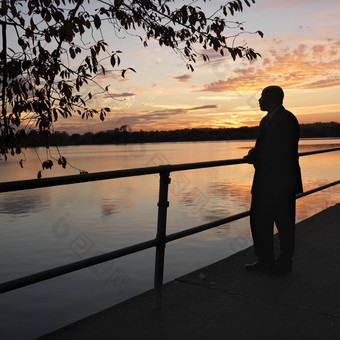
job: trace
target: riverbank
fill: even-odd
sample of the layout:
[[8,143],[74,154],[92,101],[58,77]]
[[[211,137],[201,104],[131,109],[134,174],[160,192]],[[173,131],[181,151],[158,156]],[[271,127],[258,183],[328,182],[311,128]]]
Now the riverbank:
[[195,339],[336,339],[340,333],[340,295],[337,290],[340,285],[339,265],[340,261],[340,203],[297,224],[296,246],[293,273],[282,277],[273,277],[265,273],[256,273],[244,271],[243,264],[253,260],[252,246],[228,258],[179,278],[165,285],[164,290],[163,309],[157,312],[152,309],[153,292],[149,291],[122,303],[39,338],[48,340],[61,339]]
[[[89,132],[82,134],[74,133],[70,135],[66,132],[57,131],[52,134],[46,140],[46,136],[40,136],[38,132],[33,130],[29,133],[23,141],[25,146],[52,146],[89,145],[131,144],[173,142],[231,141],[242,140],[255,140],[258,134],[259,126],[246,126],[235,128],[231,127],[211,128],[191,128],[171,130],[141,131],[132,131],[126,124],[118,128],[111,130],[97,132],[95,133]],[[332,122],[326,123],[300,124],[300,138],[336,138],[340,136],[340,123]]]

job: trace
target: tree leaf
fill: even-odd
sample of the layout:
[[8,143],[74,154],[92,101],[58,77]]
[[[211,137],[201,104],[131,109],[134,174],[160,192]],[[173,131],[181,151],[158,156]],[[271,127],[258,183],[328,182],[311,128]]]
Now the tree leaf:
[[255,33],[258,33],[261,37],[262,39],[264,35],[262,31],[258,31]]
[[60,157],[58,160],[58,164],[61,165],[62,165],[62,166],[65,170],[67,163],[67,161],[65,157],[61,156]]
[[125,77],[125,73],[129,70],[134,71],[132,72],[136,73],[135,69],[134,69],[130,67],[128,67],[128,68],[123,70],[121,74],[124,79]]
[[110,59],[110,62],[113,68],[114,68],[116,63],[115,54],[113,54]]
[[47,160],[42,163],[42,168],[45,169],[52,169],[53,164],[52,160]]
[[96,15],[98,14],[94,15],[94,24],[96,28],[96,29],[100,28],[101,24],[101,21],[98,15]]

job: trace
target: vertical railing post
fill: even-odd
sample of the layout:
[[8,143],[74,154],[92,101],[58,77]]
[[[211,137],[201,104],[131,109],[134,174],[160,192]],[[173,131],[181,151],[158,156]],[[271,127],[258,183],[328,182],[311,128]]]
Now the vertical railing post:
[[154,286],[154,309],[161,309],[162,305],[162,295],[163,281],[164,265],[165,245],[167,214],[167,209],[169,205],[168,198],[168,189],[170,182],[169,171],[165,165],[164,170],[160,172],[160,180],[159,193],[158,210],[157,231],[157,235],[156,237],[157,241],[155,261]]

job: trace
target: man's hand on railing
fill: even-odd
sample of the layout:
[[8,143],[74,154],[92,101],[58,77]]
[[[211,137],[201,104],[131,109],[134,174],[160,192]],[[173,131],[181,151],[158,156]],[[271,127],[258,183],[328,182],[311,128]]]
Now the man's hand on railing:
[[255,151],[254,148],[250,149],[247,155],[242,158],[245,159],[248,163],[249,164],[254,164],[254,151]]

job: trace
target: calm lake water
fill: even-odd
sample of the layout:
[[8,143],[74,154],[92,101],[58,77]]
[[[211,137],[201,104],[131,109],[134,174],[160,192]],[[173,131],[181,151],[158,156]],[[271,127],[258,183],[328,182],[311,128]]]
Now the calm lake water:
[[[0,194],[0,282],[6,281],[154,238],[156,233],[158,189],[159,175],[143,176]],[[104,309],[152,288],[155,249],[146,251],[1,295],[0,300],[1,315],[0,339],[31,339]],[[171,233],[248,210],[253,169],[249,164],[227,166],[173,173],[169,196],[168,224],[167,233]],[[223,141],[219,142],[200,142],[63,147],[59,150],[75,167],[93,172],[160,165],[240,158],[254,145],[254,141]],[[241,220],[168,244],[166,249],[165,282],[219,260],[251,245],[249,218]],[[303,157],[300,161],[305,191],[339,179],[340,175],[340,151]],[[12,157],[6,162],[0,161],[0,182],[35,178],[40,168],[36,151],[26,149],[26,159],[23,170],[18,163],[21,157]],[[340,185],[297,200],[297,222],[340,201]],[[340,146],[340,139],[308,139],[300,141],[300,151],[336,147]],[[53,169],[43,171],[43,177],[77,174],[76,170],[69,167],[64,170],[55,165]],[[41,148],[37,152],[42,161],[46,159],[46,150]],[[52,155],[56,157],[57,151],[52,149]]]

